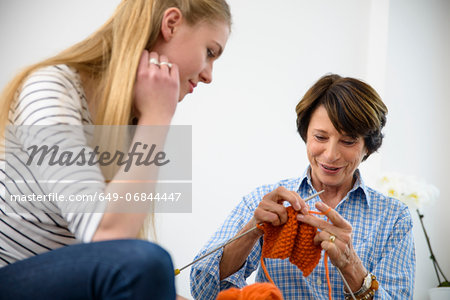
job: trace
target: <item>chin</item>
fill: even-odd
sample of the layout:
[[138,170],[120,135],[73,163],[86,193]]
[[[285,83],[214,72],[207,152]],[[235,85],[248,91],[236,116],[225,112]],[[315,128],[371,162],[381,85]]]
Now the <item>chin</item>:
[[317,173],[316,174],[316,178],[319,182],[320,184],[328,186],[338,186],[342,185],[343,179],[342,181],[342,177],[334,176],[328,176],[323,174]]

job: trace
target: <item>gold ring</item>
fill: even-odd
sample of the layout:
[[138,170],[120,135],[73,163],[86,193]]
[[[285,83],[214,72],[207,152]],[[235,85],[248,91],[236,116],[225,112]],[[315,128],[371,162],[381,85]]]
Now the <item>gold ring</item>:
[[329,239],[330,241],[330,242],[334,243],[336,238],[334,235],[330,235]]

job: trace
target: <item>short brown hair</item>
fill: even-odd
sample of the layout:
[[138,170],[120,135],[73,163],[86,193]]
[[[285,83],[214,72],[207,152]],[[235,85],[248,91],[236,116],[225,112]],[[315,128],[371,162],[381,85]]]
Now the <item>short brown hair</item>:
[[323,105],[324,106],[333,125],[340,133],[344,133],[355,137],[362,136],[364,140],[368,153],[362,160],[366,159],[381,146],[383,138],[382,129],[386,123],[387,108],[376,91],[369,85],[357,79],[331,74],[322,77],[308,90],[300,102],[296,105],[297,121],[297,128],[300,135],[306,144],[307,136],[307,132],[310,120],[312,114],[318,106]]

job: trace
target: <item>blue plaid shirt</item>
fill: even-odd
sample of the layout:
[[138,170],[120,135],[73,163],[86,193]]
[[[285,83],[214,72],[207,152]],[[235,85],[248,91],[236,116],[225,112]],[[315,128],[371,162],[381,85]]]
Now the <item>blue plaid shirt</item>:
[[[377,277],[379,288],[373,299],[412,299],[415,270],[415,252],[412,231],[412,220],[408,208],[398,200],[387,197],[365,186],[357,169],[355,174],[357,178],[353,188],[337,206],[335,210],[353,226],[353,246],[366,269]],[[235,273],[220,281],[219,276],[219,265],[223,251],[222,249],[193,265],[191,271],[191,291],[195,299],[215,299],[219,291],[232,287],[242,288],[247,284],[246,279],[257,269],[256,282],[268,281],[259,265],[263,239],[261,238],[254,246],[244,265]],[[272,185],[263,185],[244,197],[238,206],[234,208],[221,227],[212,237],[197,257],[220,245],[237,234],[251,219],[256,208],[264,195],[280,186],[290,190],[296,190],[303,199],[316,192],[312,186],[308,169],[301,178],[284,180]],[[273,281],[282,292],[285,299],[328,299],[328,291],[323,256],[319,264],[308,277],[303,277],[301,271],[287,259],[265,259],[265,264]],[[329,262],[330,277],[333,299],[344,299],[343,289],[344,285],[335,267]],[[314,204],[321,199],[317,197],[308,202],[309,206],[315,210]]]

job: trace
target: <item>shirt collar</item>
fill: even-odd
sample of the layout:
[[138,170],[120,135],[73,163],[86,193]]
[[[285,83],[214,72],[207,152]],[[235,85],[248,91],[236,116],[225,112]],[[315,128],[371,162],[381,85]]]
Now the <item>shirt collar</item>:
[[[371,199],[370,199],[368,190],[360,173],[359,169],[356,169],[354,176],[357,178],[352,188],[344,198],[343,200],[350,198],[363,199],[361,200],[365,201],[370,208]],[[310,189],[315,191],[312,185],[311,180],[311,166],[308,166],[301,177],[299,179],[298,192],[305,189]],[[357,196],[360,192],[362,197],[352,197],[353,195]]]

